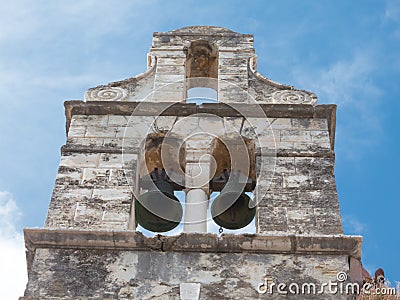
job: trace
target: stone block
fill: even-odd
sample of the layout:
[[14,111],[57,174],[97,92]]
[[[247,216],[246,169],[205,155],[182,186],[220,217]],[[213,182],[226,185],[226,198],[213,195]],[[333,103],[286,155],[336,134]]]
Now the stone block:
[[87,120],[88,116],[86,115],[75,115],[71,117],[71,122],[70,126],[87,126]]
[[85,134],[85,138],[113,138],[115,137],[117,132],[116,128],[105,126],[88,126]]
[[[182,102],[184,99],[184,95],[182,91],[165,91],[164,89],[165,85],[161,85],[156,87],[158,90],[153,93],[147,98],[146,97],[146,101],[159,102]],[[160,112],[161,114],[161,109]]]
[[191,283],[180,283],[180,299],[183,300],[195,300],[199,299],[200,295],[200,291],[201,285],[200,283],[195,283],[189,282]]
[[174,57],[161,56],[157,56],[157,65],[159,66],[163,65],[164,66],[168,65],[173,66],[180,65],[184,65],[186,58],[184,57],[178,57],[174,56]]
[[96,153],[73,153],[69,155],[63,155],[61,158],[60,162],[60,166],[71,167],[95,167],[99,164],[100,154]]
[[[210,135],[211,134],[218,136],[223,137],[225,133],[225,130],[223,122],[223,118],[222,118],[215,116],[203,116],[205,117],[200,117],[198,121],[198,124],[200,131]],[[205,140],[209,140],[208,138]]]
[[86,132],[87,126],[81,126],[73,125],[75,126],[70,126],[68,133],[68,137],[73,138],[80,137],[84,137]]
[[[123,203],[130,204],[132,200],[132,192],[130,187],[129,186],[123,187],[103,188],[97,187],[95,186],[93,190],[92,199],[97,202],[101,202],[104,203],[112,201],[113,205],[117,203],[114,201],[119,201],[119,203]],[[110,207],[111,204],[107,205]]]
[[313,156],[314,152],[315,154],[323,152],[327,153],[331,151],[331,146],[329,141],[313,141],[312,143],[306,142],[294,142],[293,145],[293,150],[297,151],[297,153],[309,153],[309,156]]
[[185,74],[185,66],[183,65],[160,65],[158,66],[157,67],[157,71],[156,69],[157,74]]
[[87,126],[91,126],[95,127],[98,126],[102,127],[103,126],[107,126],[108,122],[109,115],[90,115],[88,116],[87,117]]
[[128,127],[117,127],[115,138],[123,138],[144,140],[147,135],[151,132],[151,128],[149,125],[145,126],[140,126],[136,127],[136,124],[133,124]]
[[157,82],[156,89],[160,87],[158,85],[170,83],[180,82],[185,80],[185,75],[181,74],[158,74],[156,73],[155,81]]
[[98,165],[99,168],[115,168],[122,169],[124,165],[123,157],[122,154],[121,154],[101,153]]
[[175,116],[159,116],[155,119],[154,123],[154,127],[158,130],[156,131],[167,131],[172,129],[177,119],[177,117]]
[[284,129],[280,130],[280,141],[287,142],[311,142],[311,135],[310,133],[306,131],[296,130],[295,129],[291,130],[282,130]]
[[107,184],[109,181],[111,173],[111,170],[107,169],[91,168],[84,168],[80,183],[83,185],[95,186],[100,185],[102,186]]
[[130,185],[132,188],[134,185],[134,183],[136,179],[135,176],[136,172],[136,168],[134,167],[135,168],[125,169],[110,169],[110,174],[109,178],[108,185],[121,186],[125,186]]
[[56,179],[56,184],[59,185],[77,185],[81,182],[83,173],[83,169],[81,168],[73,168],[60,166],[58,170],[58,173]]
[[[122,148],[125,142],[123,138],[103,138],[102,141],[103,141],[102,144],[103,147],[113,149],[118,149],[118,150]],[[135,140],[135,145],[137,145],[137,140]]]
[[286,118],[269,118],[268,121],[269,119],[270,126],[273,131],[278,130],[292,130],[293,128],[292,123],[292,119]]
[[231,65],[228,65],[224,68],[220,68],[219,71],[219,75],[234,75],[245,76],[247,80],[247,77],[248,73],[247,64],[245,65],[238,65],[238,66],[230,64]]
[[295,164],[296,174],[310,175],[317,176],[332,175],[333,177],[334,171],[334,163],[333,158],[325,157],[295,157]]
[[100,147],[103,145],[104,139],[102,138],[95,138],[75,137],[69,137],[66,144],[67,146],[78,147],[82,146],[87,147]]
[[258,223],[259,229],[258,233],[277,232],[288,232],[288,223],[286,211],[285,207],[272,207],[274,208],[266,207],[258,207]]
[[232,64],[232,59],[240,59],[248,61],[249,57],[253,56],[250,53],[241,51],[242,52],[232,51],[228,51],[230,50],[229,48],[225,48],[224,51],[220,52],[219,54],[219,58],[222,59],[230,59]]
[[75,211],[73,219],[74,221],[74,227],[86,228],[91,225],[95,223],[100,223],[103,212],[103,209],[101,205],[102,204],[89,202],[87,203],[83,203],[77,202]]
[[122,229],[127,229],[130,213],[131,203],[123,203],[119,201],[107,201],[103,206],[103,212],[101,220],[103,224],[103,228],[112,228],[115,230],[113,226],[115,223],[119,223],[123,224],[124,228]]
[[109,126],[113,126],[122,127],[127,126],[130,116],[115,115],[111,115],[108,117],[108,121],[107,125]]
[[312,142],[320,144],[321,143],[326,143],[326,144],[330,143],[330,139],[329,132],[326,130],[312,130],[314,131],[310,131],[311,137]]
[[305,130],[311,130],[328,131],[328,124],[327,119],[317,118],[306,118],[298,119],[294,118],[290,120],[294,129]]
[[226,134],[228,135],[233,134],[236,136],[239,134],[240,134],[240,130],[244,121],[243,118],[235,117],[224,117],[223,122],[224,122],[223,125],[225,129]]
[[182,51],[182,47],[177,47],[175,46],[170,48],[166,47],[158,48],[159,49],[151,48],[150,50],[151,54],[157,57],[158,58],[181,58],[185,60],[186,60],[186,56],[184,52]]

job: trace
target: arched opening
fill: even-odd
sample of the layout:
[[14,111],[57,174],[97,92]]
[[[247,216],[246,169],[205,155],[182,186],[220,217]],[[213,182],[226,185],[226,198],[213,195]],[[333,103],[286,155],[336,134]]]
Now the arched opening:
[[217,91],[215,89],[207,87],[195,87],[188,90],[187,91],[187,95],[186,102],[189,103],[195,103],[199,105],[203,103],[218,103],[217,95]]
[[187,84],[186,89],[188,91],[193,88],[199,87],[206,88],[210,88],[216,91],[218,90],[218,50],[216,45],[207,41],[201,40],[192,41],[187,51],[186,64],[185,63]]
[[[171,236],[178,235],[183,232],[183,225],[184,219],[182,219],[178,226],[174,228],[171,230],[164,232],[150,231],[138,224],[136,228],[136,231],[140,232],[144,235],[148,237],[153,237],[159,234],[161,234],[167,236]],[[183,210],[183,215],[185,215],[185,207],[186,209],[185,202],[185,197],[186,195],[184,191],[177,190],[179,191],[174,191],[174,196],[178,199],[182,206]]]
[[167,136],[167,131],[156,131],[148,134],[146,138],[143,142],[142,149],[141,158],[138,163],[138,174],[136,180],[137,197],[134,201],[131,212],[131,218],[134,218],[134,228],[147,236],[153,236],[154,234],[161,233],[165,235],[173,235],[182,231],[182,218],[184,211],[184,197],[185,193],[181,190],[184,188],[183,181],[170,177],[173,173],[175,178],[180,173],[185,174],[185,149],[182,145],[181,141],[175,137]]
[[[207,213],[207,221],[208,219],[207,227],[207,231],[210,233],[221,234],[225,233],[226,234],[243,234],[241,233],[253,234],[257,233],[256,226],[256,217],[247,225],[239,229],[232,230],[232,229],[223,228],[216,223],[213,219],[212,216],[210,208]],[[215,191],[211,193],[210,198],[210,202],[209,206],[211,207],[213,205],[214,201],[217,197],[221,195],[221,191]],[[252,199],[256,198],[253,192],[246,192],[245,194],[251,198]],[[222,232],[221,233],[221,228],[222,228]]]
[[216,231],[228,233],[256,233],[256,210],[253,190],[254,192],[256,184],[255,169],[255,141],[240,136],[240,140],[230,138],[215,138],[212,144],[212,155],[215,160],[215,173],[210,182],[210,188],[212,192],[210,196],[210,204],[208,228],[209,232],[216,232]]

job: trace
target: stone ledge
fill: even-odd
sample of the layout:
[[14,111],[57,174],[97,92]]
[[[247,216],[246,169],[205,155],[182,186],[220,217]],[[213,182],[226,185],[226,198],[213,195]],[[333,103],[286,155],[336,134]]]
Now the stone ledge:
[[141,148],[128,147],[118,147],[102,146],[80,145],[70,145],[66,144],[68,145],[63,145],[60,150],[62,155],[70,154],[75,153],[99,153],[120,154],[139,154],[141,150]]
[[[69,144],[61,146],[61,155],[69,154],[74,153],[94,153],[127,154],[139,154],[141,149],[132,147],[116,147],[102,146],[80,145],[67,145]],[[334,159],[335,155],[332,150],[319,150],[317,151],[289,149],[284,149],[280,150],[277,150],[274,156],[281,157],[313,157],[332,158]],[[264,150],[256,149],[255,153],[257,157],[258,156],[262,156],[263,151],[266,152],[270,149],[262,149]]]
[[361,254],[362,236],[330,235],[263,235],[257,234],[223,235],[219,237],[215,234],[207,233],[183,233],[177,236],[166,236],[158,235],[154,237],[145,237],[142,233],[133,231],[117,231],[50,229],[24,229],[25,243],[27,251],[28,271],[34,257],[35,250],[39,248],[59,248],[116,250],[133,251],[154,251],[201,252],[234,253],[246,252],[251,253],[278,254],[319,255],[348,255],[360,259]]

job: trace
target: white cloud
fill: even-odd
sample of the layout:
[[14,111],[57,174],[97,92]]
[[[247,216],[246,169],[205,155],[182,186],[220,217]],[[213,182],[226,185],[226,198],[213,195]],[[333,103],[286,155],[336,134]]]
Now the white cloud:
[[394,39],[400,39],[400,2],[397,0],[389,0],[386,2],[386,6],[385,13],[383,19],[383,21],[386,25],[389,24],[393,26],[392,32],[391,35]]
[[0,263],[1,268],[0,275],[0,294],[2,299],[16,299],[23,295],[27,279],[27,275],[25,259],[25,253],[23,237],[21,233],[16,230],[16,223],[21,215],[17,206],[10,193],[2,191],[0,191]]
[[0,8],[0,26],[2,29],[0,32],[0,42],[2,39],[15,38],[13,39],[25,38],[34,32],[37,28],[37,19],[32,18],[32,13],[27,1],[10,1],[1,3]]
[[306,87],[317,93],[321,102],[328,103],[347,104],[353,102],[361,103],[366,101],[363,99],[356,99],[354,95],[368,95],[368,97],[378,96],[381,92],[377,86],[370,80],[370,76],[377,67],[373,54],[365,51],[358,51],[349,59],[337,61],[325,69],[317,70],[299,70],[298,68],[294,70],[294,75],[299,86]]
[[[124,31],[129,28],[126,24],[128,17],[140,17],[148,8],[148,3],[140,1],[123,1],[117,5],[112,2],[105,2],[100,5],[94,0],[85,0],[73,2],[57,1],[36,1],[33,3],[27,0],[15,0],[17,1],[1,2],[0,7],[0,41],[3,39],[12,40],[23,40],[29,38],[33,35],[39,39],[55,38],[53,34],[49,36],[49,33],[55,33],[54,29],[63,29],[67,28],[80,29],[85,28],[84,33],[86,36],[103,35],[111,32],[115,32],[116,28],[120,31]],[[64,36],[58,36],[60,40]],[[41,35],[39,32],[46,33]]]
[[386,4],[385,17],[386,19],[391,20],[396,22],[400,22],[400,4],[398,0],[388,0]]
[[[27,99],[32,100],[36,98],[35,93],[43,94],[43,90],[60,90],[86,88],[135,75],[134,71],[127,76],[122,74],[129,72],[127,67],[132,61],[127,62],[115,60],[109,61],[110,57],[117,51],[113,51],[129,44],[133,28],[136,39],[152,31],[148,28],[161,20],[142,17],[149,12],[154,14],[151,1],[135,1],[123,0],[117,5],[113,2],[99,4],[94,0],[86,0],[70,3],[58,0],[50,1],[39,1],[16,0],[9,2],[0,2],[0,9],[0,80],[2,87],[0,92],[1,102],[7,103],[16,102],[26,103]],[[142,52],[137,68],[141,73],[146,67],[146,53]],[[131,57],[138,57],[135,53],[136,47],[132,46]],[[126,48],[119,50],[126,55]],[[148,46],[150,46],[151,35],[149,35]],[[137,61],[133,59],[134,63],[133,70]],[[121,40],[127,43],[121,45]],[[68,93],[62,93],[68,97]]]
[[338,104],[337,143],[337,150],[343,152],[347,158],[354,160],[358,160],[362,157],[362,153],[373,146],[379,145],[382,132],[381,116],[376,113],[381,105],[383,92],[379,86],[373,80],[374,76],[380,67],[377,62],[380,61],[378,52],[371,47],[367,50],[354,50],[352,57],[336,61],[325,68],[311,70],[295,68],[294,72],[294,76],[297,80],[296,85],[314,92],[318,95],[319,103]]

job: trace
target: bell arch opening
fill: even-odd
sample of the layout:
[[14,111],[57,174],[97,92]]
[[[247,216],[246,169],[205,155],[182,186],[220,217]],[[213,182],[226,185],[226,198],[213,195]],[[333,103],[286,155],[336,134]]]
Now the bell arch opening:
[[[221,226],[217,224],[213,218],[211,209],[207,210],[207,217],[208,221],[207,226],[207,232],[211,233],[220,234],[243,234],[241,233],[253,234],[257,233],[257,214],[252,218],[251,222],[244,226],[240,228],[236,229],[229,229]],[[221,191],[215,191],[210,194],[209,204],[210,209],[213,206],[215,200],[221,195]],[[252,201],[256,198],[253,192],[245,192],[245,196],[246,194]],[[222,227],[222,232],[220,231]]]
[[[182,219],[177,226],[168,231],[152,231],[145,228],[139,224],[138,223],[135,229],[135,230],[142,233],[145,236],[149,237],[153,237],[157,235],[172,236],[178,235],[182,233],[183,232],[184,224],[184,220],[182,217]],[[182,207],[183,211],[182,212],[184,217],[185,213],[185,199],[186,195],[185,191],[181,190],[175,190],[174,192],[174,196],[178,199],[180,204]]]
[[[137,191],[131,211],[131,217],[134,221],[133,228],[147,236],[153,236],[160,233],[164,235],[175,235],[182,231],[182,218],[184,211],[184,192],[182,191],[184,183],[179,180],[177,181],[170,177],[172,173],[177,174],[185,172],[185,166],[184,162],[185,154],[185,147],[179,139],[167,136],[167,131],[150,132],[142,142],[141,153],[137,166],[137,173],[135,190]],[[178,159],[165,161],[165,156],[161,155],[164,150],[167,157],[174,157]]]
[[216,137],[212,144],[212,155],[215,160],[215,173],[210,182],[210,188],[212,192],[210,196],[210,204],[208,230],[210,232],[220,231],[227,233],[256,233],[257,213],[257,208],[254,201],[254,192],[256,183],[255,164],[255,141],[241,136],[240,140],[225,137],[221,139]]

